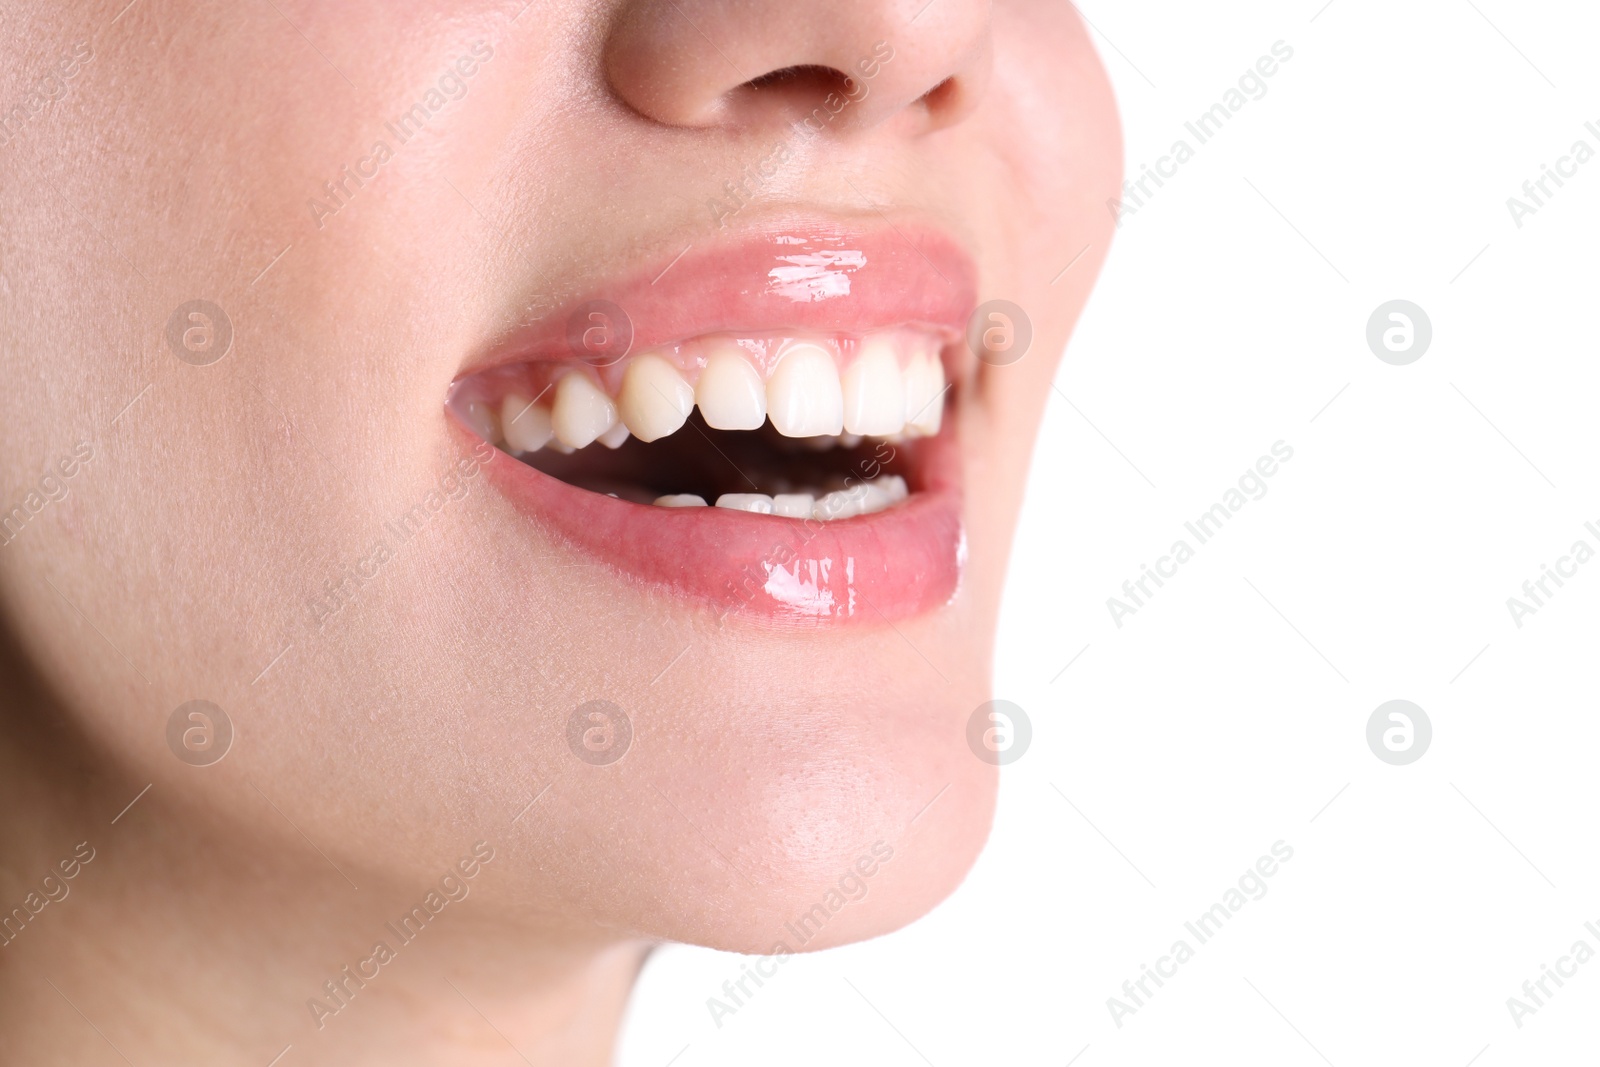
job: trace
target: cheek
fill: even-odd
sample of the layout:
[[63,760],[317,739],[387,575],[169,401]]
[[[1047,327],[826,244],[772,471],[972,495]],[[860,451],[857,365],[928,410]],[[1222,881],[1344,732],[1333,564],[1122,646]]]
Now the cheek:
[[[102,310],[74,318],[76,366],[53,355],[17,377],[74,387],[8,394],[0,429],[6,484],[37,483],[39,462],[81,438],[96,443],[94,459],[0,564],[0,583],[34,661],[101,739],[177,790],[189,768],[172,758],[163,740],[167,712],[192,697],[213,700],[243,725],[263,772],[337,808],[338,780],[375,743],[408,757],[404,742],[375,741],[373,723],[406,710],[408,688],[448,716],[474,687],[463,666],[491,593],[479,587],[457,594],[439,577],[462,568],[451,542],[483,494],[448,502],[427,533],[402,548],[384,526],[421,500],[457,457],[445,440],[441,404],[483,286],[473,284],[490,231],[444,180],[474,160],[445,154],[441,144],[474,143],[471,125],[409,143],[319,229],[306,204],[329,196],[323,186],[357,163],[454,58],[505,20],[486,3],[452,5],[450,28],[427,27],[387,4],[283,4],[285,14],[328,54],[326,63],[273,7],[224,14],[203,5],[161,27],[164,53],[187,84],[225,87],[209,93],[148,92],[148,64],[124,43],[100,45],[78,79],[57,140],[33,139],[30,150],[125,160],[114,184],[67,166],[58,193],[80,209],[63,222],[47,197],[16,197],[0,214],[27,248],[55,226],[66,231],[40,244],[18,298],[41,307]],[[217,303],[232,325],[232,348],[212,366],[190,365],[169,350],[164,331],[173,309],[197,297]],[[319,630],[308,602],[357,571],[374,571],[373,544],[382,539],[396,550],[349,605]],[[213,803],[269,834],[271,813],[238,808],[238,759],[212,767]],[[44,339],[61,321],[27,315],[6,338],[25,353],[56,353]],[[0,157],[0,186],[36,162],[18,149]],[[107,658],[87,653],[78,611],[103,633]],[[114,32],[150,33],[149,8],[133,7]],[[469,95],[445,115],[503,121]],[[129,681],[163,696],[122,715]],[[75,611],[34,575],[62,570],[74,576],[56,583]],[[377,774],[348,788],[376,796],[393,787]],[[325,827],[332,840],[352,840],[353,828],[334,821]],[[426,719],[417,731],[433,742],[447,727]],[[160,588],[162,623],[151,624],[151,590]],[[498,72],[491,61],[468,84],[482,86]],[[297,722],[286,709],[319,709]]]
[[[1066,278],[1054,282],[1062,268],[1087,244],[1091,252],[1072,271],[1092,277],[1115,228],[1105,202],[1117,194],[1122,178],[1121,130],[1109,81],[1082,23],[1071,12],[1070,6],[1020,16],[1015,4],[996,9],[996,34],[1008,60],[997,65],[996,82],[985,102],[983,136],[995,164],[994,178],[1006,189],[993,215],[996,232],[1006,235],[1013,254],[1009,267],[1017,289],[1059,296]],[[1035,313],[1048,326],[1057,324],[1048,315]],[[1075,316],[1061,316],[1062,327]]]

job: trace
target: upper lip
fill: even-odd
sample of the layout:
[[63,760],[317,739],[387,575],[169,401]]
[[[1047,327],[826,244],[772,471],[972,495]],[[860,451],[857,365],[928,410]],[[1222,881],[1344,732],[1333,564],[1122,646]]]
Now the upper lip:
[[[771,333],[790,328],[852,334],[900,324],[923,324],[942,329],[952,341],[963,332],[976,300],[977,269],[971,255],[947,232],[918,220],[849,222],[815,215],[790,215],[737,231],[695,238],[644,265],[591,285],[581,297],[562,299],[554,311],[513,330],[467,362],[462,377],[509,363],[583,358],[568,341],[569,321],[599,300],[620,307],[633,333],[630,351],[710,333]],[[808,268],[822,283],[807,289],[803,277]]]

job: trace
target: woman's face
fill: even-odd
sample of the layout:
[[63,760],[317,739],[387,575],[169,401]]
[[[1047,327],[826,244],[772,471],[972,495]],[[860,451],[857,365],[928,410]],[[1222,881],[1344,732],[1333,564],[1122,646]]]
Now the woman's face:
[[[954,888],[983,842],[993,804],[996,770],[969,746],[969,719],[989,697],[989,649],[1025,469],[1059,354],[1110,239],[1121,152],[1108,84],[1072,7],[1052,0],[767,3],[744,0],[474,0],[429,4],[137,0],[134,4],[41,3],[4,21],[0,314],[9,379],[0,426],[5,511],[0,590],[16,641],[99,758],[260,857],[315,846],[355,880],[422,886],[480,839],[495,849],[496,877],[473,888],[512,922],[576,940],[634,934],[765,953],[842,883],[847,898],[806,948],[868,936],[910,921]],[[206,721],[174,710],[209,700],[235,731],[226,759],[197,767]],[[760,494],[737,507],[653,504],[675,494]]]

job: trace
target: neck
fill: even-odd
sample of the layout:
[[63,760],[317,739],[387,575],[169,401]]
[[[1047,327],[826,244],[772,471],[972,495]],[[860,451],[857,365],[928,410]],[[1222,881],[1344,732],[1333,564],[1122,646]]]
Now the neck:
[[[63,719],[8,708],[0,717],[0,809],[11,814],[0,827],[0,1063],[187,1062],[219,1065],[510,1064],[554,1062],[582,1067],[609,1064],[621,1013],[648,946],[630,941],[579,941],[477,909],[471,893],[445,902],[425,923],[402,923],[433,887],[390,885],[361,872],[357,888],[306,843],[248,840],[156,788],[122,810],[144,787],[98,765],[71,732],[38,725]],[[490,864],[479,881],[497,875]]]

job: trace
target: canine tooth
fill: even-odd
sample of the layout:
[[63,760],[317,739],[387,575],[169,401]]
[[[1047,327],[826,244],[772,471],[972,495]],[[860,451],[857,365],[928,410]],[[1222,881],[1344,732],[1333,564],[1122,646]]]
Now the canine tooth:
[[843,428],[843,403],[838,372],[832,354],[820,346],[809,342],[793,344],[781,357],[766,386],[768,414],[779,433],[791,437],[807,437],[839,434]]
[[702,370],[695,388],[695,400],[707,425],[717,429],[736,430],[752,430],[760,427],[768,414],[766,392],[759,374],[735,343],[729,341],[714,341],[706,365]]
[[945,383],[943,367],[936,354],[914,356],[905,372],[905,407],[907,428],[931,436],[938,432],[941,421]]
[[504,439],[500,429],[499,420],[491,406],[481,401],[469,401],[465,407],[465,416],[468,423],[482,439],[493,445],[499,445]]
[[573,372],[563,377],[556,386],[552,420],[555,436],[563,443],[574,448],[581,448],[590,444],[611,428],[617,421],[616,407],[608,395],[584,374]]
[[773,514],[778,516],[803,519],[812,517],[816,497],[807,493],[779,494],[773,496]]
[[630,436],[629,430],[626,424],[619,420],[608,430],[597,438],[597,441],[606,447],[613,450],[619,448]]
[[649,442],[670,435],[682,427],[693,408],[695,400],[694,390],[674,366],[661,356],[644,355],[635,359],[626,369],[618,401],[622,421],[633,435],[642,441]]
[[774,510],[774,501],[772,497],[763,494],[745,493],[719,495],[715,503],[716,507],[744,511],[759,514],[772,514]]
[[505,435],[506,444],[513,452],[524,453],[538,451],[549,441],[553,434],[550,408],[533,403],[520,394],[513,393],[506,396],[502,404],[500,421]]
[[869,334],[862,342],[856,358],[842,374],[843,426],[852,434],[890,434],[902,430],[906,417],[905,383],[893,342],[884,334]]
[[707,501],[698,494],[667,494],[656,498],[653,503],[657,506],[668,507],[702,507],[707,506]]

